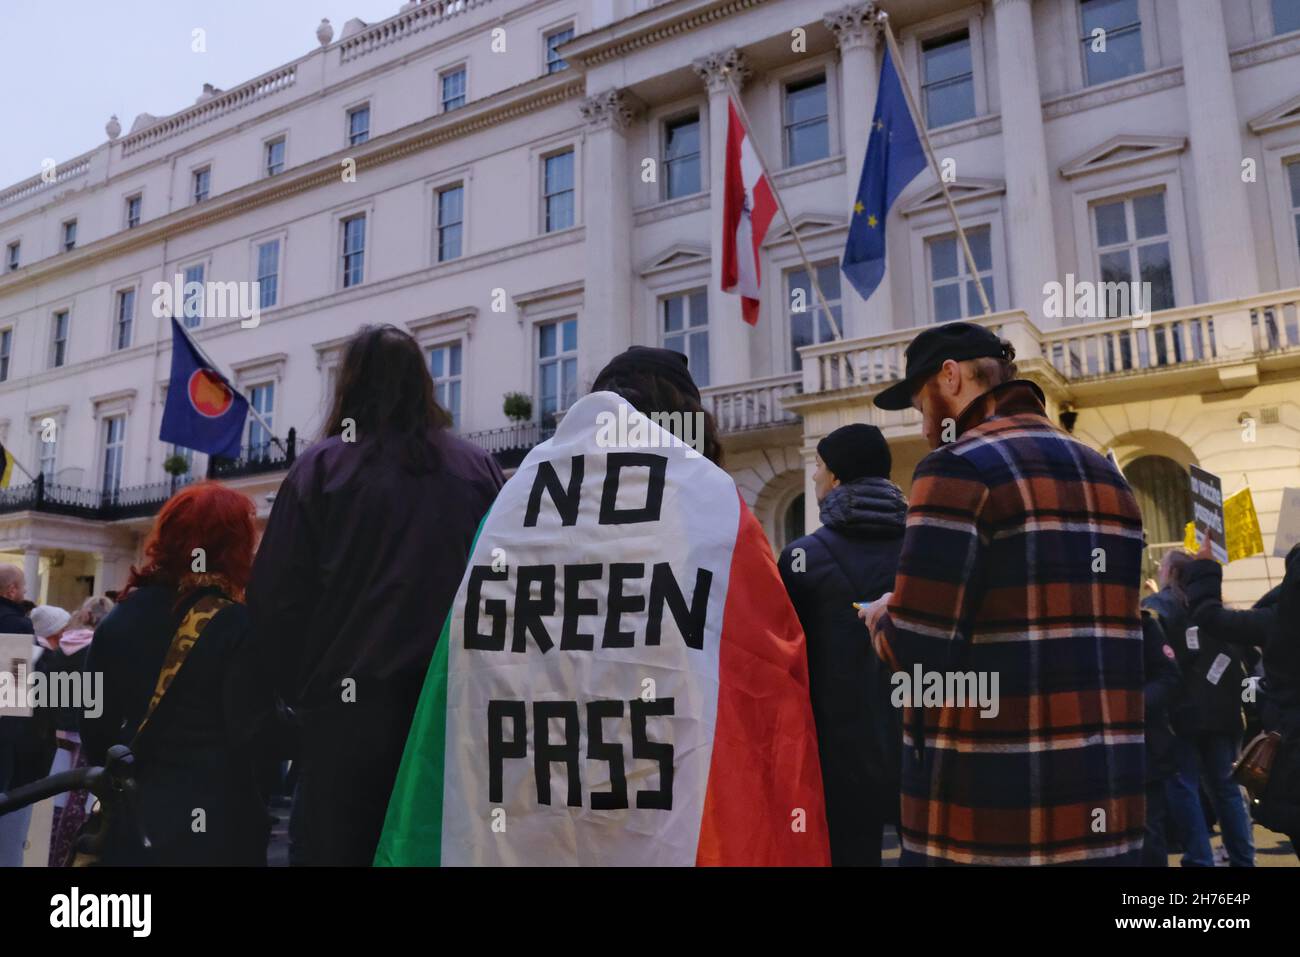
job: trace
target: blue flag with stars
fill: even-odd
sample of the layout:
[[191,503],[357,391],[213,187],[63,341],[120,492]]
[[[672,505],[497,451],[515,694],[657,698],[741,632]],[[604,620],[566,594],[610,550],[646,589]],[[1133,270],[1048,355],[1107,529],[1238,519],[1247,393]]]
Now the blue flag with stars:
[[868,299],[881,282],[885,267],[885,226],[889,209],[907,185],[928,163],[898,75],[886,47],[883,58],[876,105],[857,195],[853,208],[842,265],[845,276],[864,299]]

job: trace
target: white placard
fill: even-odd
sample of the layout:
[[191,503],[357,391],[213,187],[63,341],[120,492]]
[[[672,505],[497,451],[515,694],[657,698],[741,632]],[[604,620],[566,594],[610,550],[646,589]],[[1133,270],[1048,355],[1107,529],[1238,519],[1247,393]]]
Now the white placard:
[[1191,651],[1199,651],[1199,631],[1198,626],[1191,626],[1186,629],[1185,635],[1186,647]]
[[30,717],[33,711],[27,701],[27,676],[31,674],[36,648],[32,634],[0,634],[0,717]]
[[1285,558],[1293,548],[1300,543],[1300,488],[1285,488],[1283,492],[1273,554],[1276,557]]
[[1212,684],[1217,685],[1231,662],[1230,656],[1220,652],[1215,658],[1207,674],[1207,680]]

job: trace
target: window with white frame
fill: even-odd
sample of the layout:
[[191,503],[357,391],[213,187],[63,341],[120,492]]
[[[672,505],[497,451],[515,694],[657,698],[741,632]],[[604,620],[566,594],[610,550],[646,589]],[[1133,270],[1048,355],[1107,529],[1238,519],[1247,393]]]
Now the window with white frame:
[[13,330],[11,326],[0,331],[0,382],[8,381],[13,339]]
[[121,350],[130,347],[132,341],[136,294],[134,287],[117,291],[114,330],[114,349]]
[[65,309],[54,312],[52,319],[51,332],[50,367],[55,368],[63,366],[67,361],[70,330],[70,312]]
[[257,281],[259,285],[259,309],[267,309],[275,307],[278,303],[278,280],[280,253],[280,239],[271,239],[256,246],[257,269]]
[[[1164,189],[1160,189],[1124,198],[1096,203],[1092,208],[1100,278],[1103,283],[1143,283],[1143,311],[1150,312],[1173,308],[1175,300],[1171,261],[1171,246],[1166,214]],[[1097,295],[1098,318],[1109,318],[1111,295]],[[1127,303],[1131,314],[1137,304],[1124,297],[1117,305]]]
[[7,270],[11,272],[17,270],[20,266],[20,257],[21,243],[18,241],[8,243],[6,258],[7,266]]
[[818,75],[786,84],[784,91],[783,124],[786,166],[793,167],[830,156],[828,94],[825,74]]
[[[792,369],[798,370],[802,368],[798,349],[803,346],[831,341],[835,338],[830,321],[805,268],[801,267],[786,272],[786,307],[788,311],[792,356]],[[835,322],[835,328],[843,330],[839,262],[832,261],[815,264],[817,281]]]
[[434,347],[429,350],[430,370],[434,386],[434,394],[436,402],[451,415],[454,429],[459,429],[461,425],[462,363],[462,345],[458,342]]
[[571,149],[543,158],[543,226],[545,232],[552,232],[572,227],[575,222],[575,202],[574,151]]
[[540,324],[537,329],[538,343],[538,402],[539,420],[544,427],[553,427],[555,415],[566,410],[577,398],[578,327],[576,318],[571,318]]
[[192,202],[198,203],[208,199],[210,194],[210,168],[206,166],[192,171]]
[[201,324],[204,308],[204,287],[205,265],[200,263],[186,267],[183,271],[183,284],[182,325],[187,328],[196,328]]
[[1271,8],[1274,34],[1277,35],[1300,30],[1300,0],[1271,0]]
[[360,284],[364,276],[364,266],[366,219],[365,213],[344,219],[341,223],[342,237],[342,287],[347,288]]
[[440,74],[440,96],[442,111],[446,112],[464,106],[466,102],[467,86],[467,69],[463,65]]
[[571,24],[550,32],[545,35],[546,56],[545,61],[545,70],[547,74],[557,73],[568,68],[568,63],[559,55],[558,48],[573,38],[575,34],[574,28]]
[[[983,309],[976,280],[972,274],[959,240],[955,233],[928,239],[926,245],[934,323],[941,323],[983,315]],[[991,248],[991,230],[988,225],[966,230],[966,236],[978,274],[991,308],[996,309]]]
[[921,46],[923,75],[922,97],[927,127],[931,129],[973,118],[976,111],[971,39],[969,30],[964,29],[958,32],[924,41]]
[[61,243],[63,251],[70,251],[75,248],[77,240],[77,219],[72,219],[62,223],[62,238]]
[[247,436],[247,455],[250,460],[262,460],[269,456],[272,446],[272,432],[267,428],[274,429],[275,382],[267,382],[252,386],[248,391],[248,399],[250,407],[260,414],[266,425],[251,413],[248,417]]
[[37,437],[39,473],[43,476],[46,486],[54,484],[56,471],[57,457],[57,429],[40,429]]
[[347,110],[348,143],[352,146],[363,144],[368,141],[370,129],[370,106],[366,104]]
[[1086,85],[1095,85],[1143,72],[1145,68],[1141,33],[1142,27],[1138,0],[1080,0],[1079,11],[1082,33],[1081,42],[1084,60],[1084,77]]
[[701,189],[701,142],[699,113],[668,120],[664,125],[664,141],[663,164],[666,199],[673,199],[699,193]]
[[687,356],[690,373],[699,386],[709,385],[708,304],[707,289],[698,289],[666,296],[660,300],[662,347]]
[[138,226],[141,222],[142,210],[142,194],[136,194],[126,199],[126,229],[132,229]]
[[463,184],[458,183],[438,189],[436,195],[437,262],[443,262],[458,258],[462,255],[464,189]]
[[284,137],[280,137],[265,144],[264,166],[266,175],[273,176],[283,171],[285,167],[285,155],[286,141]]
[[1300,158],[1298,158],[1287,164],[1291,212],[1291,216],[1296,236],[1297,248],[1300,252]]
[[102,431],[103,441],[103,465],[101,489],[105,496],[115,497],[121,488],[125,447],[125,430],[126,418],[123,414],[104,418]]

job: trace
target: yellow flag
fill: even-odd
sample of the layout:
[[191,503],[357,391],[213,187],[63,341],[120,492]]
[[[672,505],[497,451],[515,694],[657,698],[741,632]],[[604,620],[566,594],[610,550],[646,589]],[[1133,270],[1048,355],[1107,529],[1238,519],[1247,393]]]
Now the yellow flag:
[[[1229,562],[1263,553],[1262,535],[1250,490],[1246,487],[1223,500],[1225,536]],[[1189,522],[1185,527],[1184,545],[1188,551],[1196,552],[1199,547],[1194,523]]]
[[4,488],[10,485],[14,463],[14,458],[10,452],[0,444],[0,452],[3,456],[2,471],[0,471],[0,488]]

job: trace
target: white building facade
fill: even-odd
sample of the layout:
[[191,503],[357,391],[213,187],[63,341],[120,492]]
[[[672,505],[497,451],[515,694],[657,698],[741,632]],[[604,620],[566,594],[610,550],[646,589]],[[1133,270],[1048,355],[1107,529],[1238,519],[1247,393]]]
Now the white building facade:
[[[776,547],[817,520],[808,476],[813,448],[826,431],[852,420],[880,424],[895,447],[895,477],[904,487],[924,450],[914,414],[875,411],[869,398],[901,373],[902,350],[922,325],[980,314],[978,295],[932,173],[914,179],[888,219],[888,275],[865,303],[838,272],[867,137],[883,50],[875,13],[885,9],[995,312],[983,320],[1016,343],[1024,371],[1045,386],[1051,413],[1096,448],[1113,448],[1143,504],[1149,542],[1162,548],[1181,536],[1189,463],[1222,475],[1226,493],[1250,485],[1269,552],[1283,489],[1300,481],[1300,0],[916,0],[845,6],[834,0],[424,0],[377,24],[320,25],[311,53],[229,91],[207,89],[193,107],[167,117],[138,116],[126,132],[114,119],[104,145],[0,193],[0,440],[42,483],[17,474],[0,497],[0,559],[24,563],[41,599],[72,606],[92,590],[121,587],[151,517],[178,481],[163,466],[176,452],[157,439],[170,364],[170,320],[154,315],[155,282],[259,283],[257,326],[185,303],[181,320],[269,421],[278,444],[251,418],[242,459],[221,464],[192,453],[187,478],[210,472],[253,495],[263,515],[292,453],[319,434],[342,342],[363,323],[391,322],[416,336],[460,432],[515,464],[614,353],[638,342],[685,351],[724,433],[728,467]],[[833,341],[788,226],[778,218],[764,246],[762,318],[754,329],[741,322],[739,300],[719,290],[726,99],[735,89],[846,338]],[[1046,283],[1151,282],[1150,323],[1101,312],[1062,316],[1047,303]],[[1282,575],[1281,560],[1258,557],[1230,566],[1229,598],[1251,600]],[[506,416],[506,393],[528,397],[522,422]]]

